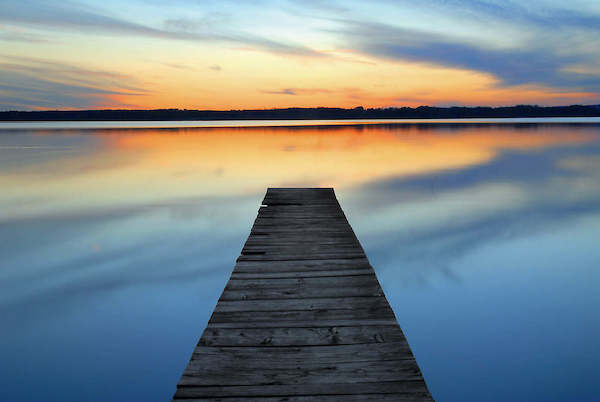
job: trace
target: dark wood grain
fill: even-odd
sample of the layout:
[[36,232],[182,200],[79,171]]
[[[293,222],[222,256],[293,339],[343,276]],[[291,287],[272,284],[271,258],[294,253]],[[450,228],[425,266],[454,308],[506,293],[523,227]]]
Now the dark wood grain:
[[378,297],[321,298],[295,299],[282,299],[275,302],[271,300],[254,300],[232,301],[220,301],[215,308],[214,312],[234,312],[247,311],[251,312],[264,311],[291,311],[306,310],[310,311],[319,310],[380,309],[385,309],[389,308],[387,301],[382,295]]
[[371,402],[375,401],[380,402],[413,402],[432,401],[433,399],[429,398],[423,393],[419,396],[414,396],[418,393],[404,394],[394,393],[396,394],[366,394],[320,395],[298,396],[274,396],[276,397],[263,396],[254,398],[246,397],[226,397],[222,398],[218,397],[206,398],[185,398],[186,402],[247,402],[253,399],[262,402],[312,402],[316,400],[323,402]]
[[173,400],[206,401],[426,401],[433,400],[409,346],[384,295],[375,273],[336,199],[333,189],[269,188],[263,200],[249,237],[243,247],[230,278],[178,384]]
[[356,269],[338,270],[299,271],[285,272],[249,272],[251,273],[244,272],[240,273],[236,272],[232,272],[231,279],[257,279],[280,278],[298,278],[321,277],[359,276],[362,275],[373,275],[372,270],[361,268]]
[[291,328],[282,326],[268,329],[258,328],[233,329],[227,328],[207,328],[202,335],[199,344],[206,346],[259,346],[263,347],[274,346],[310,346],[333,345],[368,344],[390,342],[406,342],[403,334],[396,322],[386,326],[355,326],[335,327]]
[[421,398],[420,401],[433,401],[423,380],[411,380],[380,382],[335,383],[317,384],[292,384],[270,385],[244,386],[178,386],[174,399],[202,398],[245,397],[249,400],[261,400],[255,398],[279,396],[312,396],[314,400],[319,400],[320,396],[331,395],[375,394],[382,395],[394,395],[399,398],[404,397]]

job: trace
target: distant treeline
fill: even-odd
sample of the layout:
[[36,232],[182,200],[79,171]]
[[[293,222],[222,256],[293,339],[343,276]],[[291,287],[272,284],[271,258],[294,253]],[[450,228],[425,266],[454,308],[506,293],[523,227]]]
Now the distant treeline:
[[266,120],[369,119],[436,119],[459,118],[509,118],[532,117],[600,117],[600,105],[580,105],[547,107],[531,105],[519,105],[507,107],[436,107],[422,106],[414,108],[407,107],[395,108],[367,108],[359,107],[350,109],[321,107],[315,108],[296,108],[218,111],[208,110],[167,109],[145,110],[98,110],[64,111],[10,111],[0,112],[0,121],[82,121],[189,120]]

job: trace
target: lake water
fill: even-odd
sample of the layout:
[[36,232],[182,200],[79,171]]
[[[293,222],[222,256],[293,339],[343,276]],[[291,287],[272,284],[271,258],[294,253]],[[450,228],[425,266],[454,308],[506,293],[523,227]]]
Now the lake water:
[[538,123],[450,122],[321,125],[266,127],[158,128],[163,122],[138,124],[137,128],[97,127],[51,123],[34,125],[0,125],[0,401],[168,401],[226,282],[249,231],[267,186],[334,186],[345,213],[363,245],[419,363],[432,394],[439,401],[598,401],[600,268],[600,125],[592,120],[570,119],[571,123],[536,120]]

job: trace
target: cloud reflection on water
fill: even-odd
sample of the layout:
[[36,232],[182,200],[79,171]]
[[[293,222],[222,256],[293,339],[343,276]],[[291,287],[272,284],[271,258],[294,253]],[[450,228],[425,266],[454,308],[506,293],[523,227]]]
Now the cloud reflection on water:
[[463,256],[487,244],[517,237],[530,236],[555,230],[579,218],[600,213],[600,162],[597,157],[600,147],[596,143],[580,146],[568,145],[525,151],[501,151],[489,162],[463,168],[411,176],[401,176],[370,182],[356,190],[349,205],[371,254],[377,257],[380,269],[388,268],[400,259],[403,267],[395,273],[410,282],[416,280],[421,282],[434,271],[444,272],[451,277],[449,266]]

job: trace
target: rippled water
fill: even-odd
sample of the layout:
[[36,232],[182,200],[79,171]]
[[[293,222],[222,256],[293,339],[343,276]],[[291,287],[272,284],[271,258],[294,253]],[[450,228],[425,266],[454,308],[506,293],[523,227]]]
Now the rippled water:
[[598,307],[600,303],[600,124],[470,124],[347,124],[301,127],[148,128],[77,128],[0,126],[0,310],[2,334],[0,345],[0,400],[63,401],[98,400],[168,401],[228,277],[268,186],[332,186],[367,253],[421,367],[432,394],[438,401],[597,401],[597,368],[600,361]]

